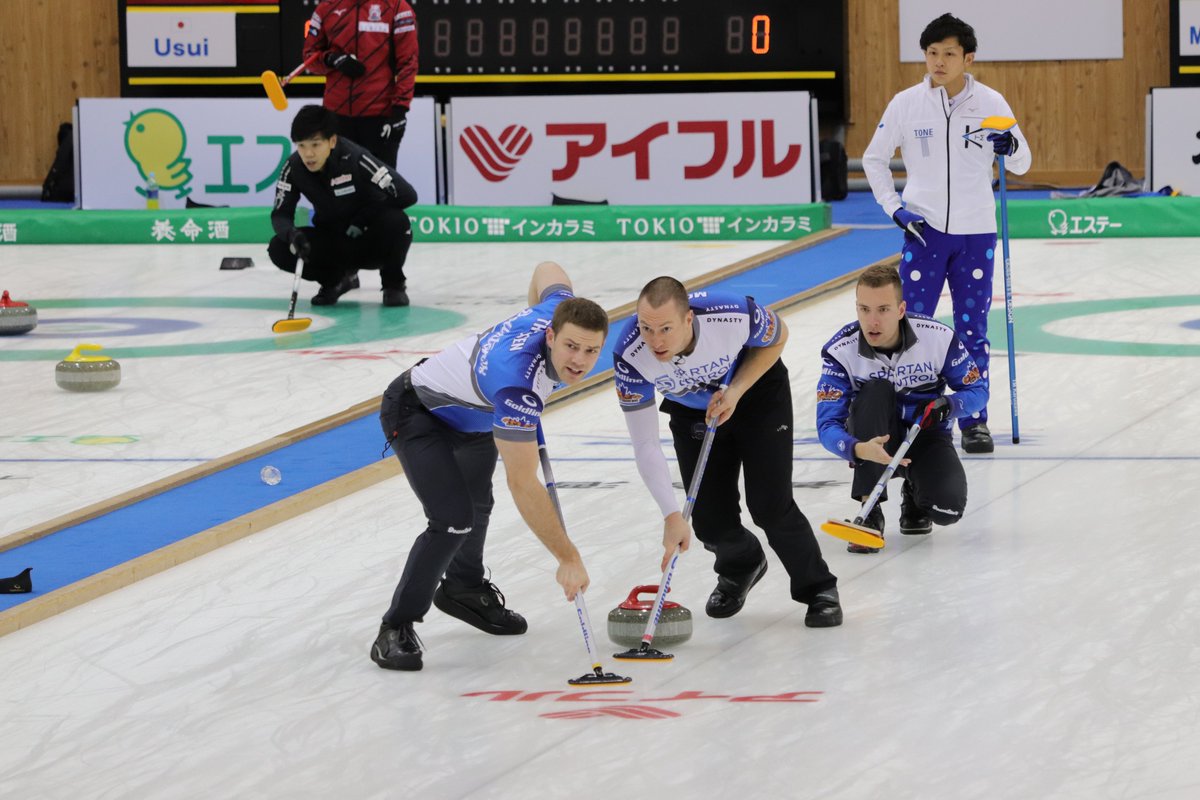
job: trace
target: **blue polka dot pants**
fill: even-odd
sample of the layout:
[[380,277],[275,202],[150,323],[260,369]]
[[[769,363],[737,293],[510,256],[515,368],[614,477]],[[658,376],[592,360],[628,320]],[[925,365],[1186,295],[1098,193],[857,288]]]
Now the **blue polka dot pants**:
[[[926,242],[924,246],[910,234],[905,235],[900,272],[903,285],[903,298],[909,311],[934,317],[943,286],[948,283],[953,309],[953,327],[985,377],[989,373],[990,342],[987,337],[987,319],[992,300],[996,237],[994,233],[961,235],[941,233],[926,224],[923,233]],[[975,415],[959,419],[959,427],[963,428],[988,420],[986,407]]]

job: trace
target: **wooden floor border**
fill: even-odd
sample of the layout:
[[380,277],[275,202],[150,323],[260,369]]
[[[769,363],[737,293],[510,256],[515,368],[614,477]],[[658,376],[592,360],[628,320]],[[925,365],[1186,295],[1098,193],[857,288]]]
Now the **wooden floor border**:
[[[268,505],[21,604],[0,613],[1,637],[200,556],[403,473],[397,459],[388,457]],[[377,412],[383,395],[358,403],[343,411],[252,446],[0,539],[0,552],[33,541],[180,486]],[[849,228],[834,228],[792,241],[684,282],[690,292],[716,282],[849,233]],[[565,405],[606,384],[613,377],[611,368],[557,394],[548,404],[547,412]],[[838,278],[770,305],[776,309],[789,307],[832,291],[857,279],[860,269],[851,275]],[[635,300],[609,312],[610,321],[618,321],[634,313]],[[898,262],[898,255],[877,263]]]

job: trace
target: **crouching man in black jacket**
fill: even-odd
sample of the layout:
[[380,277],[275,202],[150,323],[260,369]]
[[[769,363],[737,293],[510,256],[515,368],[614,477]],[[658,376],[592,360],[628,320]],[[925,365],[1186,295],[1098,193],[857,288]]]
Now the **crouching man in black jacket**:
[[[275,234],[268,247],[271,261],[284,271],[295,272],[298,259],[304,261],[303,278],[319,282],[320,288],[311,301],[314,306],[334,305],[345,292],[360,287],[357,269],[378,269],[381,273],[384,306],[407,306],[409,302],[403,268],[412,240],[411,223],[404,209],[416,203],[416,192],[408,182],[364,148],[336,134],[337,117],[322,106],[309,105],[301,109],[292,122],[291,137],[297,148],[281,169],[271,219]],[[295,210],[301,194],[311,203],[314,211],[313,226],[297,228],[294,224]]]

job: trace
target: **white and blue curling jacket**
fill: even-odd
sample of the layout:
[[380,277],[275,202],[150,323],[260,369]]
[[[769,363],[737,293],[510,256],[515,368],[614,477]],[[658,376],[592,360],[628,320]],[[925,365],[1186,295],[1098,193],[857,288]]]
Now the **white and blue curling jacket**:
[[622,410],[630,411],[653,404],[656,390],[671,400],[693,409],[706,409],[714,392],[732,379],[745,348],[769,347],[778,340],[780,329],[777,315],[748,296],[700,291],[689,294],[689,306],[694,315],[693,322],[694,347],[690,353],[678,356],[668,362],[660,362],[640,334],[636,316],[616,326],[613,351],[616,389]]
[[891,381],[897,393],[897,411],[906,426],[918,421],[929,403],[943,395],[948,385],[954,392],[947,397],[953,409],[951,419],[941,423],[941,430],[949,430],[954,419],[975,414],[987,405],[989,393],[989,380],[980,370],[952,328],[926,316],[908,313],[901,321],[901,346],[890,356],[876,351],[861,335],[860,324],[856,321],[844,327],[822,349],[822,372],[817,389],[816,419],[819,439],[824,447],[836,455],[853,462],[854,445],[859,441],[846,428],[852,400],[862,385],[874,378]]
[[[933,228],[946,234],[984,234],[997,232],[995,201],[991,185],[995,157],[991,142],[978,133],[984,119],[991,116],[1013,117],[1012,110],[1000,93],[977,81],[968,72],[964,91],[952,101],[943,87],[934,87],[928,74],[921,83],[897,94],[889,103],[862,158],[863,169],[878,203],[890,218],[902,204],[901,196],[896,192],[889,164],[894,151],[899,147],[908,178],[903,193],[903,207],[924,217]],[[1032,163],[1030,147],[1018,125],[1011,130],[1019,145],[1016,153],[1005,159],[1008,172],[1026,174]]]
[[478,334],[465,337],[413,369],[411,374],[413,387],[424,406],[453,429],[465,432],[492,432],[497,438],[519,441],[535,441],[542,412],[552,392],[562,384],[551,363],[545,333],[550,326],[555,308],[563,300],[574,296],[566,286],[556,285],[545,289],[539,303]]

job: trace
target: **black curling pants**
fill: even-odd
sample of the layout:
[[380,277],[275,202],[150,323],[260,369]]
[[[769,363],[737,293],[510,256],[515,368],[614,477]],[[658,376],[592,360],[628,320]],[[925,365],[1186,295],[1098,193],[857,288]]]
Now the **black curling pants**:
[[[402,208],[384,208],[376,211],[362,235],[354,238],[345,235],[345,231],[327,226],[300,228],[311,244],[313,252],[304,267],[303,277],[325,286],[334,286],[346,275],[361,269],[379,269],[383,288],[406,288],[404,267],[412,240],[411,221]],[[269,257],[275,265],[284,271],[294,273],[298,257],[291,252],[289,242],[276,235],[268,245]]]
[[478,586],[484,582],[483,550],[493,505],[492,480],[498,455],[492,434],[456,432],[427,410],[412,390],[409,371],[404,373],[386,389],[381,407],[381,425],[403,467],[405,476],[422,504],[428,525],[414,541],[388,611],[382,621],[392,628],[401,622],[419,621],[430,608],[435,590],[444,574],[448,583],[463,586]]
[[[909,481],[915,503],[938,525],[949,525],[961,519],[967,500],[967,486],[965,472],[956,452],[950,431],[932,428],[920,431],[905,456],[911,460],[911,465],[898,467],[894,477],[902,477]],[[876,379],[863,384],[852,401],[848,429],[859,441],[885,434],[890,436],[884,447],[893,456],[907,434],[909,426],[898,416],[896,391],[890,381]],[[862,499],[869,495],[882,476],[886,466],[873,462],[858,462],[855,466],[851,492],[854,499]],[[883,502],[887,496],[886,487],[879,502]]]
[[[793,499],[793,411],[788,372],[782,362],[775,363],[740,400],[733,416],[717,429],[707,466],[697,493],[691,523],[697,537],[715,557],[714,571],[719,575],[739,582],[745,579],[765,556],[759,540],[742,525],[739,474],[744,475],[747,508],[754,523],[765,532],[768,543],[779,557],[789,575],[791,598],[806,604],[818,593],[836,586],[837,580],[824,561],[810,524]],[[705,427],[704,412],[665,399],[660,408],[669,414],[674,445],[685,487],[690,485],[700,453]]]

